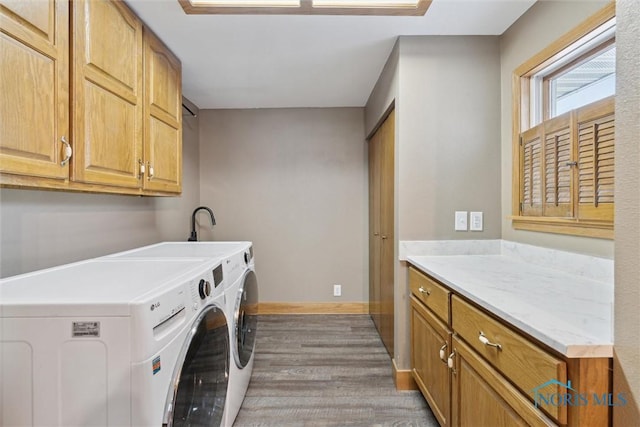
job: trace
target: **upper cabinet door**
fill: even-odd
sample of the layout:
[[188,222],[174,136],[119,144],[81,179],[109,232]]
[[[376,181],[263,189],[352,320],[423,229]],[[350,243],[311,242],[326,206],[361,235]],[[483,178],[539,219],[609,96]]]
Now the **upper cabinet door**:
[[87,183],[104,184],[125,187],[141,187],[142,139],[143,74],[142,51],[142,23],[123,2],[104,0],[79,0],[73,2],[74,94],[73,102],[74,120],[74,141],[73,180]]
[[64,141],[69,141],[69,75],[68,71],[69,51],[68,39],[69,5],[68,0],[0,0],[0,95],[0,172],[38,177],[66,179],[69,175],[68,162],[64,161],[66,153]]
[[144,35],[144,140],[144,157],[147,163],[143,186],[144,190],[181,193],[182,164],[182,126],[181,63],[153,33],[145,28]]

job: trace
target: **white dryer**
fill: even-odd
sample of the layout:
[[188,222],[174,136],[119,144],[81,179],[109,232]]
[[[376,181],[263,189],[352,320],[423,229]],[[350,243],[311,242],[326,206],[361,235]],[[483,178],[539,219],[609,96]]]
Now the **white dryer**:
[[230,366],[229,387],[223,424],[228,427],[232,426],[240,409],[248,388],[253,369],[255,342],[258,319],[258,287],[254,261],[252,242],[164,242],[111,255],[107,258],[159,258],[192,257],[221,257],[223,269],[222,279],[226,297],[226,313],[229,320],[230,356]]
[[240,409],[248,388],[253,370],[255,342],[258,323],[258,284],[253,261],[253,251],[249,249],[236,253],[225,259],[222,265],[228,282],[226,289],[228,311],[231,315],[232,320],[231,341],[231,351],[233,358],[230,364],[230,374],[229,389],[225,414],[225,426],[232,426]]
[[219,259],[170,259],[156,260],[103,258],[76,263],[0,280],[0,425],[99,426],[221,425],[228,387],[229,339],[223,288],[217,279],[223,274]]

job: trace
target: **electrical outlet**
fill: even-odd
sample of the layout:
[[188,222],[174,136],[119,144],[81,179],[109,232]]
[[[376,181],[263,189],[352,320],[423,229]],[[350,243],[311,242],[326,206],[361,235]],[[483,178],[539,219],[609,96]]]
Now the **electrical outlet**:
[[467,211],[455,211],[455,228],[454,226],[455,231],[467,231]]
[[333,296],[336,297],[340,297],[341,295],[341,285],[337,284],[333,286]]

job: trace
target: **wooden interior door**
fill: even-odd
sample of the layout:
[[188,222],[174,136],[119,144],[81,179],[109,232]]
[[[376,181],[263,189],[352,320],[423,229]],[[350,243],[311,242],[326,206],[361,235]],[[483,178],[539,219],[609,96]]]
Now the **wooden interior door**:
[[89,183],[104,184],[125,187],[141,187],[140,164],[142,160],[143,55],[142,48],[142,24],[123,2],[104,0],[78,0],[73,2],[74,86],[73,96],[74,112],[74,142],[76,154],[72,163],[73,180]]
[[4,173],[50,178],[65,179],[69,176],[68,162],[63,162],[65,155],[63,138],[69,142],[69,45],[68,41],[69,1],[63,0],[24,1],[20,0],[0,0],[0,170]]
[[369,234],[370,311],[372,318],[389,353],[393,358],[394,350],[394,164],[395,136],[394,111],[393,109],[369,141]]
[[395,240],[394,223],[394,186],[395,180],[394,176],[395,152],[395,117],[393,109],[382,126],[381,143],[381,201],[380,222],[381,226],[380,287],[382,335],[382,340],[391,356],[394,357],[394,268],[395,264],[394,251]]
[[380,162],[381,158],[380,153],[380,133],[376,133],[370,140],[368,145],[369,151],[369,310],[373,321],[379,333],[381,333],[380,314],[380,255],[381,249],[380,226]]
[[143,189],[177,193],[181,192],[182,164],[182,137],[181,124],[182,120],[181,107],[181,63],[153,33],[145,28],[144,33],[144,67],[145,73],[144,86],[145,90],[144,117],[144,157],[147,164],[147,169],[144,178]]

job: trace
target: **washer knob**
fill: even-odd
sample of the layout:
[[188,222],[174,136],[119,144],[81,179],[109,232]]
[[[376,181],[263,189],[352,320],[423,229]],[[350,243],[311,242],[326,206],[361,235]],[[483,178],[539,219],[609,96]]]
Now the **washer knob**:
[[201,279],[198,286],[200,298],[203,299],[207,298],[211,293],[211,287],[210,282],[206,281],[203,279]]
[[248,265],[251,258],[250,259],[250,255],[249,252],[245,252],[244,254],[244,258],[245,264],[247,264]]

